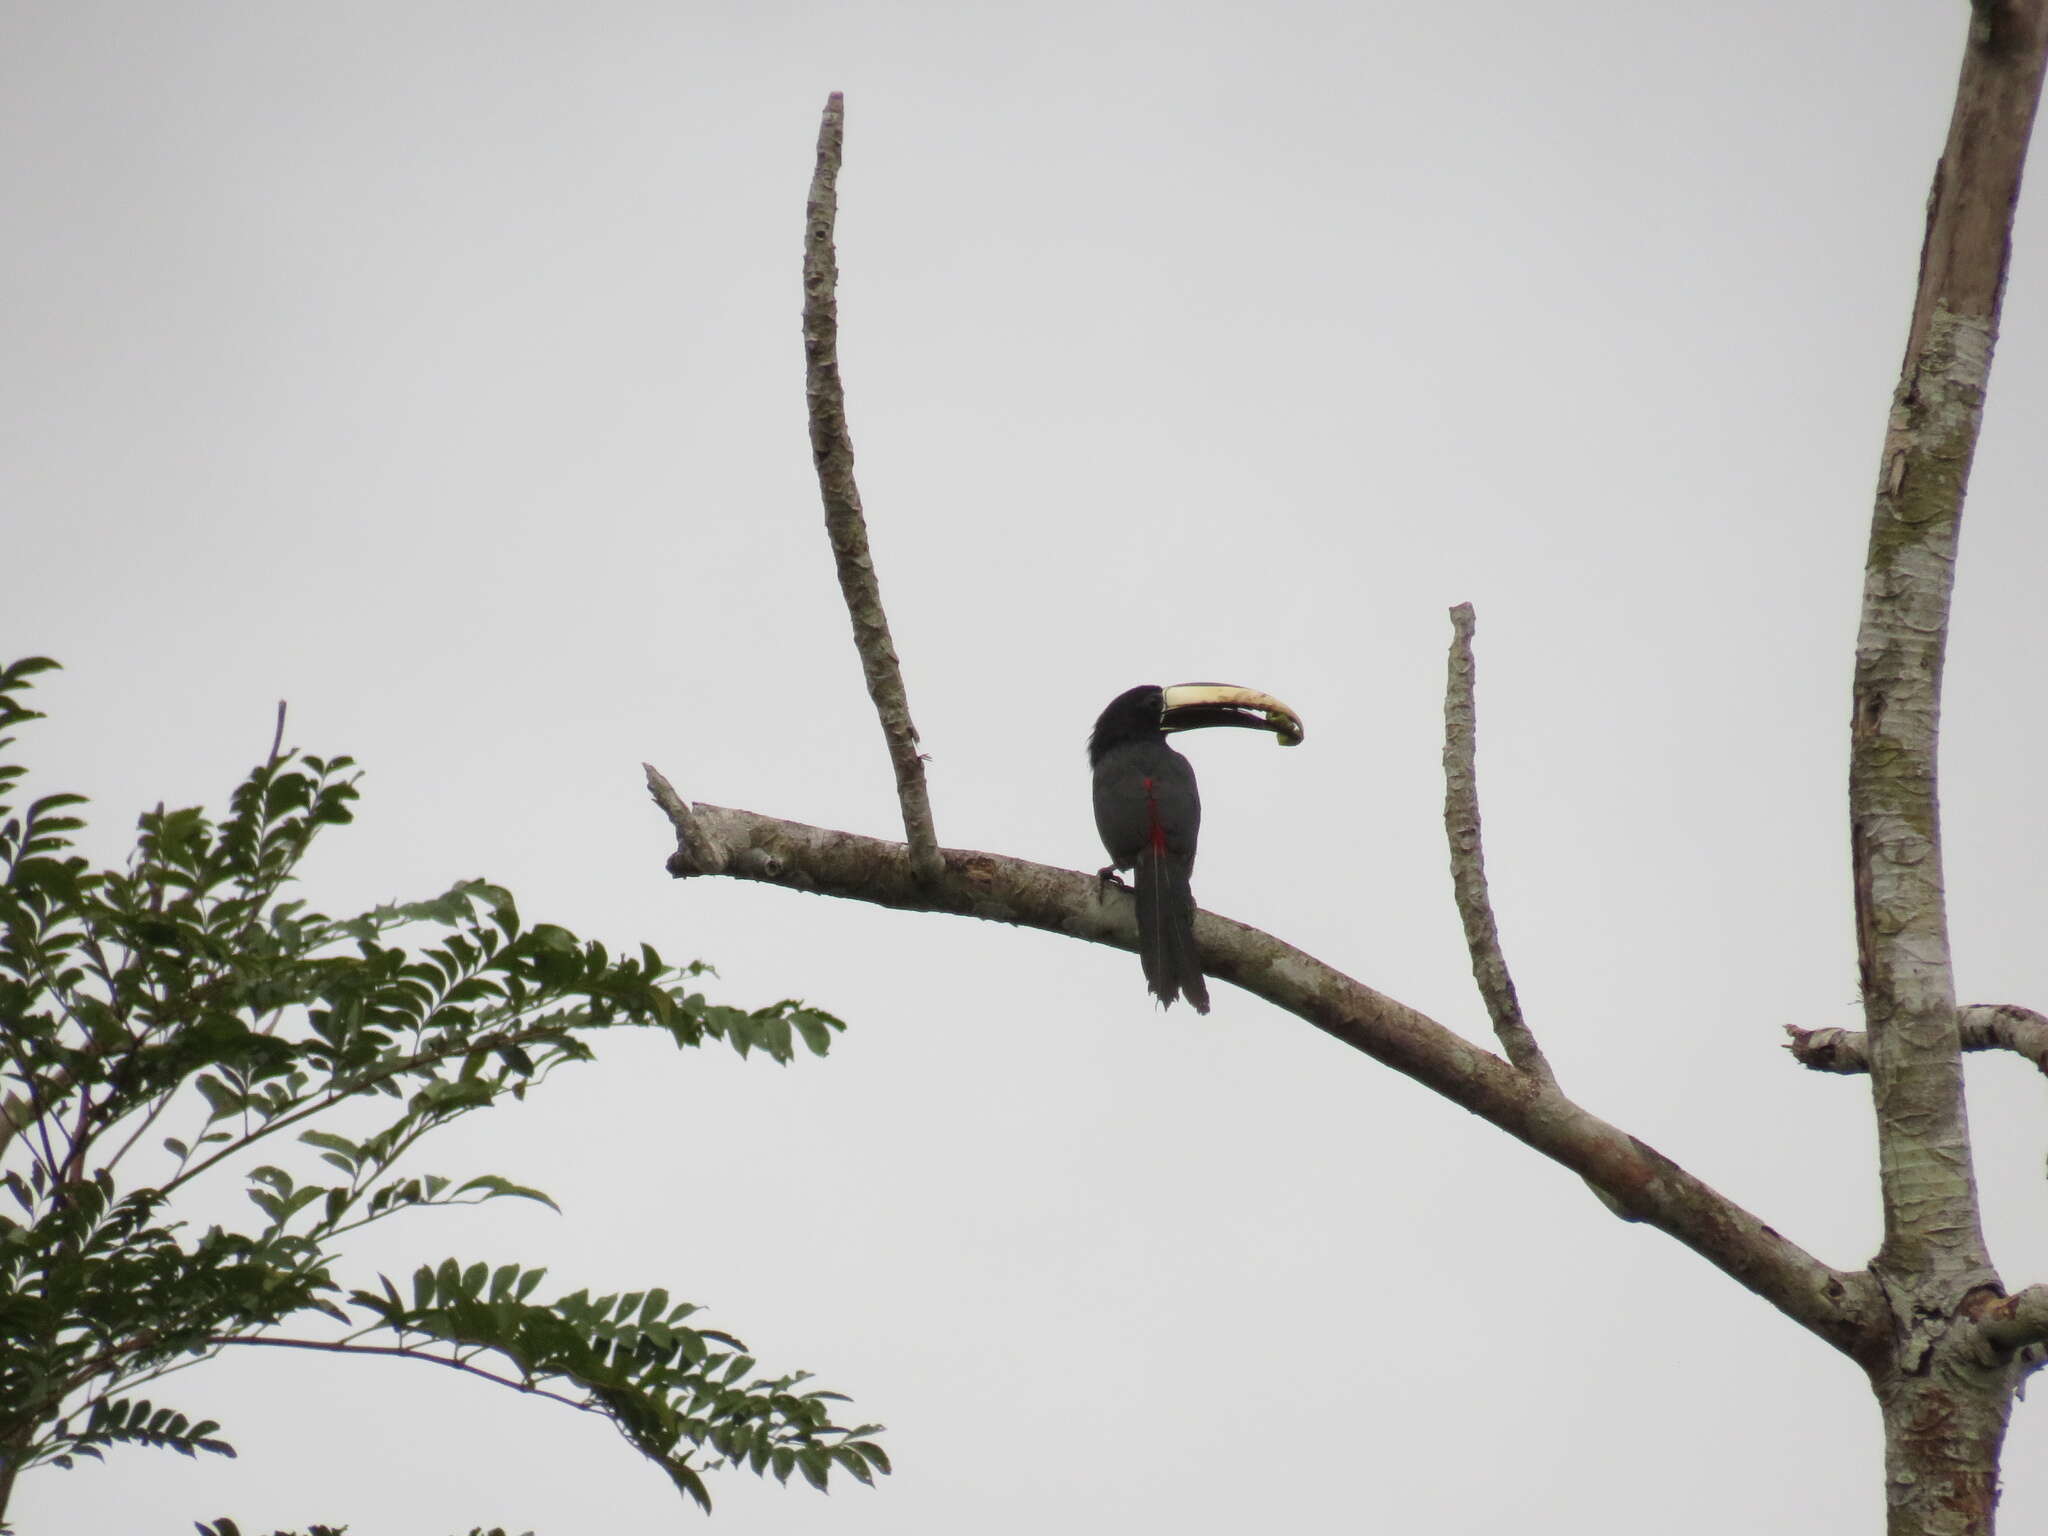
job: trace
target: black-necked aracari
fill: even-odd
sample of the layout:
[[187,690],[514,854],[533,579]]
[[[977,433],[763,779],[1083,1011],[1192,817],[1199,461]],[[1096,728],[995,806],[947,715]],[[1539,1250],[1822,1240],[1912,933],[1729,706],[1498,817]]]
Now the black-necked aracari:
[[1200,826],[1200,803],[1194,773],[1188,760],[1166,743],[1168,733],[1221,725],[1272,730],[1282,745],[1298,745],[1306,734],[1298,714],[1267,694],[1226,684],[1193,683],[1165,687],[1146,685],[1130,689],[1113,700],[1097,720],[1088,745],[1096,825],[1112,863],[1100,872],[1104,882],[1115,881],[1117,870],[1132,870],[1141,963],[1151,993],[1167,1006],[1183,995],[1198,1013],[1207,1013],[1209,1003],[1193,929],[1194,905],[1190,884]]

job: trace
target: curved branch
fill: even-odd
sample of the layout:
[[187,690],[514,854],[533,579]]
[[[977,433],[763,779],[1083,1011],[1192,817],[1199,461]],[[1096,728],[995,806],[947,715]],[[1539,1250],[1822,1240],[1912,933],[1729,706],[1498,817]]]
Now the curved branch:
[[[1964,1052],[2003,1050],[2022,1056],[2048,1076],[2048,1017],[2014,1004],[1966,1005],[1958,1010],[1960,1049]],[[1868,1036],[1865,1032],[1828,1027],[1808,1031],[1788,1024],[1785,1029],[1790,1039],[1785,1047],[1801,1065],[1816,1071],[1855,1075],[1869,1071]]]
[[[1862,1361],[1881,1349],[1890,1324],[1868,1274],[1835,1271],[1648,1146],[1583,1110],[1558,1091],[1417,1012],[1259,930],[1203,911],[1195,920],[1204,971],[1250,991],[1478,1115],[1607,1192],[1627,1213],[1666,1232],[1835,1347]],[[714,873],[903,910],[941,912],[1025,926],[1130,951],[1137,943],[1131,896],[1086,874],[984,852],[943,849],[941,877],[921,882],[904,845],[700,803],[690,807],[691,820],[724,854],[719,868],[698,867],[686,841],[666,863],[677,878]]]
[[836,261],[834,246],[836,183],[843,143],[843,96],[833,92],[824,111],[818,140],[816,168],[808,197],[805,246],[803,328],[807,370],[806,391],[813,458],[823,500],[828,535],[868,689],[889,747],[906,834],[921,877],[936,877],[939,867],[936,837],[918,742],[869,546],[862,505],[853,472],[853,453],[837,356]]
[[1446,787],[1444,814],[1456,903],[1460,914],[1475,982],[1485,1002],[1497,1036],[1512,1064],[1541,1082],[1554,1085],[1555,1077],[1522,1013],[1500,942],[1486,879],[1476,776],[1475,666],[1472,643],[1476,620],[1473,606],[1466,602],[1451,609],[1454,632],[1448,667],[1443,758]]
[[463,1360],[433,1354],[404,1345],[367,1345],[344,1341],[329,1341],[252,1335],[221,1337],[210,1342],[219,1345],[278,1347],[347,1354],[398,1357],[443,1366],[525,1394],[547,1398],[580,1411],[603,1413],[602,1406],[590,1400],[581,1400],[473,1365]]

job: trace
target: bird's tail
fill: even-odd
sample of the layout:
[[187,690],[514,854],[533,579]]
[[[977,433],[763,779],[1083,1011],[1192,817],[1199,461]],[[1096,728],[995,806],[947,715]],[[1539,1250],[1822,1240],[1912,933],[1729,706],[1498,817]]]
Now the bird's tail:
[[1182,995],[1200,1015],[1209,1012],[1209,1001],[1193,929],[1195,907],[1189,877],[1184,867],[1161,851],[1148,848],[1140,853],[1134,866],[1136,910],[1142,968],[1152,994],[1168,1007]]

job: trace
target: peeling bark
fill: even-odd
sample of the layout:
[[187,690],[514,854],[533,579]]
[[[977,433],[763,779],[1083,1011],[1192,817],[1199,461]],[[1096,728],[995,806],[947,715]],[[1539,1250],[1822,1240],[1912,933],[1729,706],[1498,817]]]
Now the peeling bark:
[[1891,1536],[1976,1536],[1993,1531],[1998,1491],[1998,1467],[2012,1399],[2010,1372],[1962,1367],[1950,1360],[1928,1375],[1890,1374],[1876,1388],[1886,1428],[1887,1529]]
[[1850,796],[1859,959],[1876,1110],[1886,1226],[1880,1265],[1910,1275],[1942,1269],[1965,1290],[1989,1277],[1989,1259],[1980,1230],[1964,1101],[1939,845],[1936,763],[1940,686],[1962,499],[1988,379],[1990,318],[1952,315],[1937,306],[1894,407],[1867,566],[1863,620],[1858,640],[1852,736]]

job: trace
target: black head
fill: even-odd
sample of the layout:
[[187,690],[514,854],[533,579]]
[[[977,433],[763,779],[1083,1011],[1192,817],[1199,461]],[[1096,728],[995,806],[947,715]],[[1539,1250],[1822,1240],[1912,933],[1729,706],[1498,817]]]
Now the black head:
[[1134,741],[1161,738],[1164,733],[1165,690],[1158,685],[1142,685],[1126,691],[1111,702],[1100,715],[1089,738],[1088,755],[1091,765],[1097,763],[1113,747]]
[[1099,716],[1089,742],[1090,763],[1096,765],[1111,748],[1128,743],[1161,739],[1168,733],[1225,726],[1271,731],[1282,745],[1298,745],[1306,733],[1298,713],[1270,695],[1228,683],[1181,683],[1167,688],[1146,684],[1119,695]]

